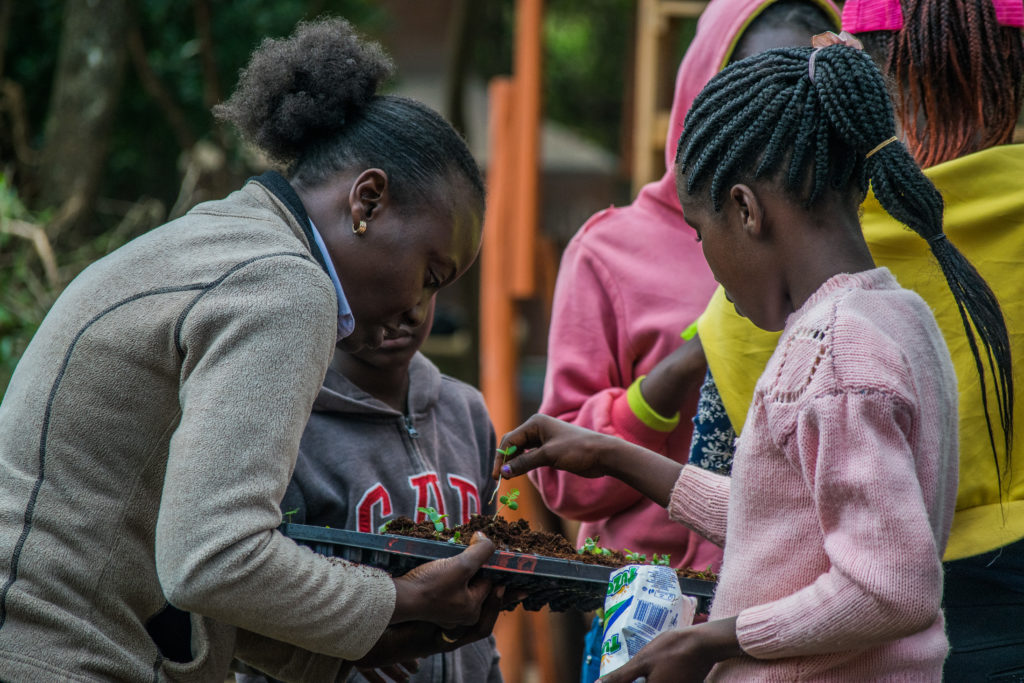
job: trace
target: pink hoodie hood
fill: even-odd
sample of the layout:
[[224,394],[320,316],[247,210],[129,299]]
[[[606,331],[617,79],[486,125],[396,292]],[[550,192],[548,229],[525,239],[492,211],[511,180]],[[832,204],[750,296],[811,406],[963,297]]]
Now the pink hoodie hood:
[[[696,33],[678,69],[665,148],[666,173],[661,179],[648,184],[642,189],[633,205],[644,204],[653,201],[678,214],[678,221],[683,222],[682,213],[676,192],[674,173],[674,158],[678,140],[683,130],[686,115],[694,100],[710,79],[727,65],[736,45],[746,28],[756,17],[777,0],[731,0],[724,2],[712,0],[700,16]],[[811,0],[833,19],[836,29],[840,27],[839,10],[831,0]]]

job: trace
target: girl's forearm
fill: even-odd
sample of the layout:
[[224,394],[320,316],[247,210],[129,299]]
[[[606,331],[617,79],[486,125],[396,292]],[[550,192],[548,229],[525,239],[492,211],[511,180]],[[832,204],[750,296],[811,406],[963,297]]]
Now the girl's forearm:
[[625,441],[618,441],[617,447],[601,454],[601,466],[607,474],[629,485],[663,507],[667,507],[675,484],[681,472],[683,465],[655,452]]
[[694,337],[660,362],[648,372],[641,385],[641,392],[650,407],[662,416],[671,416],[678,412],[688,396],[694,395],[703,381],[707,366],[699,337]]

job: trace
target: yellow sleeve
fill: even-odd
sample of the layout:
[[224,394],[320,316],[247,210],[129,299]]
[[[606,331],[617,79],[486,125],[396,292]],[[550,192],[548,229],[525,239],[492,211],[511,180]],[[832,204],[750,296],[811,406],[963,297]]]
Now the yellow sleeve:
[[698,320],[698,334],[707,359],[708,365],[721,395],[724,406],[735,431],[739,434],[745,421],[756,383],[775,349],[780,333],[761,330],[737,313],[734,307],[725,297],[723,288],[719,287],[712,297],[705,311]]

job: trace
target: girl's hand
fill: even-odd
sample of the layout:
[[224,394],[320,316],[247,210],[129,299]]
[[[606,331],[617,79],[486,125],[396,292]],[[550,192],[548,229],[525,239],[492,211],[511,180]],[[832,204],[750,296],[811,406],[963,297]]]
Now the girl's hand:
[[[547,416],[538,414],[528,419],[524,424],[504,436],[492,470],[492,475],[494,479],[515,477],[542,466],[547,466],[579,475],[592,478],[610,474],[602,464],[602,454],[615,452],[627,445],[624,441]],[[508,450],[514,447],[514,451],[509,455]]]
[[612,476],[633,487],[663,507],[668,505],[672,489],[682,471],[682,464],[619,438],[576,426],[551,417],[537,414],[501,439],[501,447],[495,458],[492,475],[495,479],[515,477],[542,466],[547,466],[586,477]]
[[738,643],[735,627],[735,618],[709,622],[695,626],[662,633],[645,646],[628,662],[618,669],[600,678],[597,683],[629,683],[643,676],[647,683],[698,683],[703,682],[715,664],[719,661],[744,654]]

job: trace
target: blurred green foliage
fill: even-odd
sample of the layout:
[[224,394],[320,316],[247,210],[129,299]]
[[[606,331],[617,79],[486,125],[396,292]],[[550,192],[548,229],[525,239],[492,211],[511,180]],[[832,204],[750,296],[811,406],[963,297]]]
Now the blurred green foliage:
[[[0,230],[0,391],[7,385],[11,370],[61,288],[85,266],[164,219],[182,184],[181,145],[162,108],[146,90],[129,60],[111,139],[101,193],[106,203],[94,215],[95,226],[75,234],[62,233],[52,241],[60,281],[52,284],[32,240]],[[612,152],[618,152],[623,140],[621,128],[632,63],[636,0],[547,0],[544,9],[544,114]],[[229,131],[220,129],[211,116],[193,2],[177,0],[127,0],[142,37],[149,66],[179,108],[192,138],[226,144],[230,167],[240,180],[249,172]],[[264,38],[288,35],[299,20],[327,14],[344,16],[370,36],[386,36],[391,19],[379,3],[369,0],[235,0],[229,3],[209,2],[216,69],[217,92],[222,99],[229,94],[252,49]],[[37,150],[43,146],[46,115],[61,38],[64,0],[13,3],[0,76],[20,84],[24,92],[30,145]],[[469,0],[471,28],[471,71],[483,80],[512,71],[516,0]],[[46,227],[53,208],[33,206],[33,178],[15,173],[9,139],[0,136],[0,217]],[[143,218],[130,215],[146,202]]]
[[[142,89],[133,73],[129,72],[112,138],[108,173],[104,190],[105,196],[130,198],[153,195],[170,204],[181,181],[177,161],[180,150],[172,131],[150,96]],[[306,0],[235,0],[226,3],[212,2],[212,36],[216,51],[217,77],[223,97],[228,96],[251,52],[263,38],[287,36],[298,21],[325,13],[346,17],[365,32],[377,31],[386,18],[372,0],[338,0],[317,3]],[[217,126],[204,99],[204,79],[191,3],[178,0],[147,0],[137,4],[140,15],[139,21],[150,64],[157,77],[173,90],[172,94],[185,113],[189,127],[198,139],[209,137],[217,132]]]
[[[548,0],[544,6],[543,44],[544,50],[544,114],[610,151],[619,152],[622,119],[634,29],[635,0]],[[474,61],[483,77],[511,73],[515,23],[515,0],[497,0],[479,4],[477,21],[479,28]]]
[[[42,267],[30,241],[10,233],[5,229],[0,229],[0,386],[6,387],[19,358],[56,295],[45,281]],[[5,227],[9,221],[16,220],[28,223],[35,221],[5,177],[0,173],[0,225]]]

